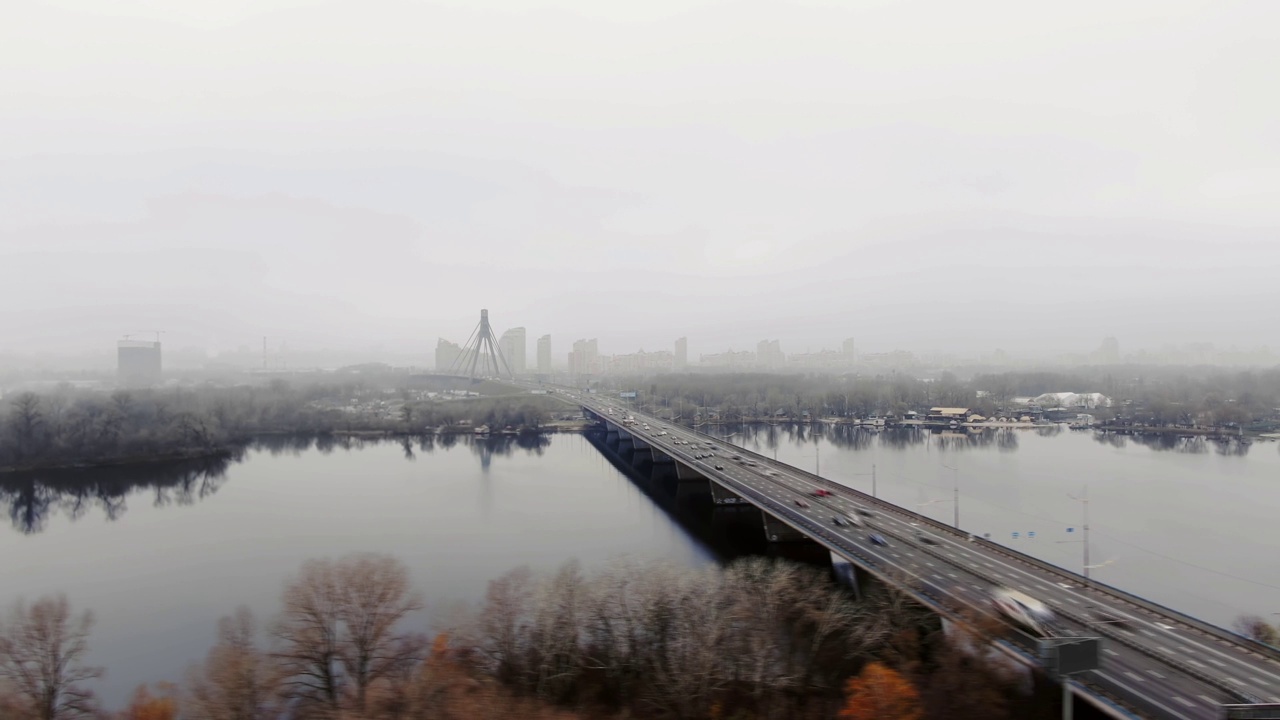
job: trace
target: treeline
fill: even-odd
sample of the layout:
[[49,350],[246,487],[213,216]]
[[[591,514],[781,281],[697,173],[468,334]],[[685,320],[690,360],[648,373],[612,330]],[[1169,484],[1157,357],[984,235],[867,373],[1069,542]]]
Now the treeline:
[[14,720],[113,718],[120,720],[433,720],[449,718],[734,718],[738,720],[797,718],[1004,718],[1044,716],[1053,702],[1020,691],[1017,679],[980,658],[989,639],[957,634],[945,638],[929,613],[890,594],[858,605],[814,569],[757,557],[706,571],[627,563],[588,575],[571,563],[546,578],[519,569],[493,582],[483,603],[471,615],[432,637],[405,628],[423,606],[402,564],[384,555],[308,562],[286,586],[278,616],[263,626],[244,608],[218,622],[217,642],[180,685],[140,686],[130,706],[112,715],[98,706],[90,685],[104,670],[84,664],[93,617],[73,614],[65,598],[44,598],[30,605],[18,604],[0,628],[0,716]]
[[419,433],[463,422],[524,429],[541,427],[554,417],[555,399],[520,394],[467,400],[435,401],[419,399],[426,393],[406,387],[396,390],[334,381],[294,386],[280,380],[262,386],[206,387],[151,390],[123,390],[107,393],[64,388],[42,394],[27,392],[8,397],[0,407],[0,471],[148,460],[204,457],[225,454],[254,437],[272,433],[315,434],[357,431]]
[[[229,466],[244,452],[238,449],[230,455],[141,465],[111,466],[90,469],[52,469],[0,474],[0,504],[15,530],[25,534],[41,533],[50,517],[58,513],[73,521],[99,510],[109,522],[118,519],[128,511],[127,497],[144,491],[154,507],[191,505],[215,494],[224,483]],[[377,444],[393,442],[401,447],[407,459],[414,459],[418,454],[450,449],[461,444],[479,457],[482,464],[494,456],[509,457],[518,451],[540,455],[550,443],[549,436],[533,433],[472,437],[465,434],[426,434],[393,438],[358,435],[267,435],[253,439],[245,448],[277,455],[299,455],[313,448],[322,453],[357,450]]]
[[1207,367],[1179,368],[1148,366],[1095,366],[1064,372],[1034,371],[976,375],[965,380],[948,371],[931,378],[920,378],[898,373],[876,376],[789,375],[756,373],[732,374],[675,374],[615,381],[616,389],[639,392],[639,401],[671,418],[691,419],[698,413],[716,413],[723,420],[756,419],[778,416],[794,419],[808,417],[898,415],[910,410],[922,411],[934,406],[965,407],[988,416],[1012,410],[1014,397],[1032,397],[1051,392],[1100,392],[1113,400],[1111,407],[1088,410],[1104,420],[1119,417],[1161,425],[1198,422],[1250,424],[1280,416],[1280,368],[1238,371]]

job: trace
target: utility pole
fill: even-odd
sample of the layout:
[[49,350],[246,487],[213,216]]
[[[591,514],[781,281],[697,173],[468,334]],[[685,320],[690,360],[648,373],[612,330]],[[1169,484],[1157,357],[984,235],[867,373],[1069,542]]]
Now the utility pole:
[[876,473],[876,466],[874,463],[872,466],[872,482],[873,498],[877,498],[877,489],[876,482],[877,484]]
[[953,470],[953,527],[958,530],[959,528],[959,501],[958,478],[958,468],[946,465],[942,465],[942,467]]
[[1087,484],[1083,487],[1082,496],[1077,497],[1068,493],[1068,497],[1082,503],[1083,526],[1083,575],[1085,579],[1085,587],[1088,588],[1090,584],[1089,573],[1090,568],[1089,551],[1089,502],[1087,496]]

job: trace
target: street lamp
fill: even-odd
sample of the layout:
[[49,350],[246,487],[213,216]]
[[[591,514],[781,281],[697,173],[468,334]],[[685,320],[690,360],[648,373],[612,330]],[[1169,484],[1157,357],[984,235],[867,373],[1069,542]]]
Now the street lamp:
[[852,474],[851,477],[865,477],[870,476],[872,483],[872,492],[873,498],[877,498],[877,486],[876,465],[873,464],[870,473],[860,473]]
[[953,525],[955,529],[959,530],[959,502],[958,479],[958,468],[943,464],[942,467],[949,469],[953,471],[953,486],[954,512]]
[[1089,502],[1087,496],[1087,485],[1084,485],[1081,497],[1077,497],[1069,493],[1066,495],[1071,499],[1081,503],[1082,507],[1083,520],[1082,524],[1083,530],[1083,537],[1081,541],[1083,545],[1083,560],[1082,565],[1083,575],[1085,579],[1085,587],[1088,588],[1090,583],[1089,574],[1089,570],[1094,567],[1101,567],[1110,563],[1103,563],[1097,566],[1091,566],[1089,560],[1089,522],[1088,518]]

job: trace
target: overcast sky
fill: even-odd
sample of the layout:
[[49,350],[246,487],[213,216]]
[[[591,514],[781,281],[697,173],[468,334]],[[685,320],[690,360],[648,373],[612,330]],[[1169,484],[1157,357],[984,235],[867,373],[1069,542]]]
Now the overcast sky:
[[850,335],[864,348],[1043,354],[1090,349],[1115,334],[1125,350],[1194,341],[1280,346],[1280,3],[1173,0],[1047,3],[1019,0],[559,1],[28,0],[7,4],[0,25],[0,352],[112,350],[119,336],[163,328],[166,345],[229,349],[276,337],[296,348],[383,348],[429,355],[439,335],[464,341],[484,306],[499,326],[553,334],[558,358],[577,337],[599,337],[603,353],[664,349],[684,334],[694,355],[777,337],[787,352],[833,347]]

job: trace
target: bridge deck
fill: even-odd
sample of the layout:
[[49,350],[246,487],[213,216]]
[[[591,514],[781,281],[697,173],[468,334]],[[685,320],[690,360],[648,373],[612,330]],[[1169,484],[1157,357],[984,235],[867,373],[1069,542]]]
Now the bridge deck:
[[[1196,720],[1222,717],[1222,704],[1280,700],[1280,666],[1274,649],[1105,585],[1085,585],[1083,576],[953,529],[914,512],[701,433],[628,409],[628,413],[651,426],[647,432],[638,425],[625,430],[744,498],[852,562],[909,591],[939,611],[953,615],[962,611],[991,612],[990,593],[997,586],[1019,589],[1049,605],[1062,620],[1066,633],[1105,637],[1102,668],[1075,676],[1077,692],[1104,706],[1128,708],[1136,716]],[[618,423],[606,413],[610,403],[581,395],[579,404],[602,420]],[[857,517],[865,526],[835,526],[832,517]],[[1034,662],[1034,650],[1024,637],[1019,648],[1025,661]],[[874,545],[867,536],[873,531],[887,538],[887,546]],[[705,448],[717,453],[714,458],[695,459]],[[819,487],[833,493],[825,498],[812,495]],[[922,531],[932,544],[917,539]],[[703,446],[676,445],[677,440]],[[1099,614],[1113,621],[1098,623]]]

